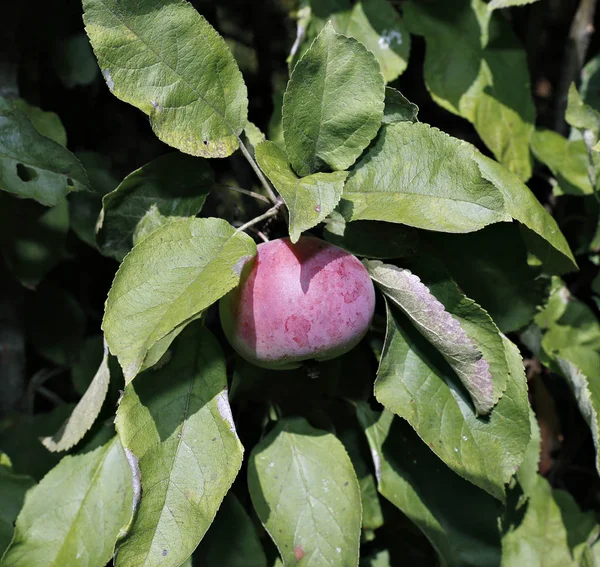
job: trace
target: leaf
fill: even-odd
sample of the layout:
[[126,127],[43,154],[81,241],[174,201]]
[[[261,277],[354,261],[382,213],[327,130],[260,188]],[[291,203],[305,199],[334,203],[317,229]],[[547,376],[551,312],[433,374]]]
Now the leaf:
[[[400,308],[418,330],[442,355],[454,371],[472,398],[477,415],[488,414],[497,401],[505,387],[507,366],[501,341],[497,330],[489,318],[485,316],[478,306],[450,287],[444,294],[450,293],[449,303],[453,308],[448,312],[444,304],[435,297],[419,277],[409,271],[377,261],[365,261],[364,263],[372,279],[389,299]],[[394,328],[390,326],[391,312],[388,311],[388,329],[386,337],[390,338]],[[494,341],[494,334],[500,343],[488,349],[487,345]],[[457,319],[454,313],[461,319]]]
[[410,35],[396,9],[388,0],[362,0],[354,5],[344,28],[336,27],[336,31],[345,35],[355,38],[374,54],[380,65],[384,80],[388,83],[398,78],[406,69],[411,46]]
[[200,211],[214,183],[213,174],[207,161],[176,152],[162,156],[129,174],[115,190],[104,196],[101,217],[97,232],[97,241],[102,253],[121,261],[133,246],[133,236],[139,223],[153,208],[166,217],[193,217]]
[[39,481],[43,476],[59,462],[61,455],[49,452],[39,441],[40,437],[50,435],[57,430],[70,414],[74,406],[69,403],[55,407],[51,412],[33,415],[22,413],[11,413],[0,422],[0,447],[9,454],[12,461],[14,471],[19,474],[26,474]]
[[246,233],[238,233],[223,219],[189,219],[165,225],[140,242],[126,257],[118,271],[108,296],[103,323],[103,330],[111,352],[117,356],[124,372],[126,383],[130,382],[140,370],[151,349],[162,339],[197,316],[238,284],[243,264],[256,254],[255,242]]
[[225,498],[211,526],[194,555],[195,564],[201,566],[220,565],[230,567],[267,567],[267,560],[252,520],[236,497],[230,492]]
[[107,394],[110,378],[110,373],[108,365],[108,348],[105,344],[103,359],[90,385],[68,419],[54,435],[46,437],[40,440],[49,451],[58,452],[68,450],[79,442],[94,423],[99,414]]
[[386,259],[412,256],[416,253],[419,243],[419,233],[413,228],[390,223],[364,221],[346,222],[342,215],[334,210],[327,219],[323,234],[324,238],[337,246],[345,249],[355,255],[379,259]]
[[4,466],[0,466],[0,501],[3,505],[0,509],[0,559],[12,540],[14,531],[14,522],[22,508],[26,493],[31,487],[35,485],[35,481],[29,476],[15,474],[8,468]]
[[527,231],[527,242],[530,249],[544,264],[544,268],[548,271],[561,273],[577,269],[577,265],[567,242],[554,219],[541,204],[525,184],[498,163],[477,152],[475,159],[483,177],[495,185],[503,193],[506,211],[516,220],[523,224]]
[[313,428],[302,417],[279,420],[274,429],[257,444],[249,458],[248,481],[251,498],[258,516],[278,548],[285,566],[304,564],[342,566],[358,564],[361,511],[359,486],[350,460],[342,444],[332,434]]
[[491,0],[488,6],[488,10],[492,10],[511,7],[520,6],[531,4],[539,0]]
[[384,115],[382,121],[383,124],[389,124],[406,121],[411,122],[418,122],[417,116],[419,111],[418,106],[408,100],[397,90],[390,87],[386,87],[385,94],[385,100]]
[[529,417],[531,436],[529,443],[526,450],[524,458],[516,473],[516,477],[525,495],[528,496],[534,492],[537,484],[538,472],[541,454],[541,431],[535,413],[530,406]]
[[291,242],[296,243],[300,237],[301,233],[314,227],[326,218],[334,209],[338,203],[342,193],[344,183],[347,177],[347,172],[318,173],[298,178],[288,164],[285,152],[273,142],[266,141],[256,146],[256,157],[258,164],[282,196],[289,210],[290,216],[289,222]]
[[599,72],[600,68],[600,56],[597,55],[588,61],[581,72],[581,78],[580,93],[582,98],[585,103],[596,109],[600,109],[600,98],[599,94],[600,76]]
[[120,99],[135,106],[149,116],[152,128],[160,140],[188,154],[205,157],[228,157],[238,148],[239,137],[247,122],[247,90],[237,64],[222,38],[206,20],[195,11],[191,4],[176,0],[89,0],[83,0],[84,23],[103,75],[111,92]]
[[475,233],[451,236],[432,232],[426,235],[431,251],[442,260],[452,278],[466,295],[474,300],[488,312],[501,331],[505,333],[516,331],[530,323],[537,312],[538,308],[547,298],[547,281],[539,277],[539,269],[532,268],[527,262],[527,251],[521,237],[517,226],[506,223],[497,223]]
[[375,555],[362,559],[361,558],[360,567],[391,567],[391,561],[389,553],[387,550],[383,550],[376,553]]
[[23,111],[10,100],[0,97],[0,189],[21,197],[34,199],[44,205],[50,206],[58,204],[69,192],[89,189],[89,185],[84,169],[72,153],[58,143],[39,133]]
[[354,166],[346,183],[339,210],[348,221],[361,220],[375,220],[400,223],[419,228],[447,232],[468,232],[477,230],[491,223],[510,220],[509,215],[505,212],[502,194],[490,183],[484,179],[473,159],[476,153],[475,147],[451,137],[423,123],[399,122],[382,127],[376,141]]
[[99,69],[87,36],[83,33],[78,33],[58,41],[52,55],[52,59],[53,65],[60,80],[66,88],[71,89],[77,86],[86,86],[92,84],[99,74]]
[[473,124],[479,135],[497,159],[519,178],[526,181],[532,172],[529,150],[529,141],[535,124],[535,108],[532,100],[526,53],[518,43],[510,27],[502,18],[488,12],[486,4],[481,0],[461,0],[451,3],[438,3],[408,2],[403,9],[407,26],[412,33],[424,36],[426,41],[425,76],[426,85],[435,102],[447,110],[465,118]]
[[93,248],[97,248],[96,241],[96,226],[102,207],[102,197],[117,188],[118,182],[111,173],[111,159],[95,152],[76,152],[77,157],[85,168],[94,192],[79,192],[69,195],[69,215],[70,227],[81,240]]
[[449,567],[497,567],[500,562],[498,521],[502,509],[499,502],[447,468],[423,442],[406,422],[395,417],[387,410],[380,414],[371,411],[367,404],[358,405],[357,413],[370,445],[377,475],[379,492],[415,523],[431,542],[440,558],[440,564]]
[[538,475],[534,489],[529,497],[528,504],[522,523],[513,527],[502,537],[502,567],[521,567],[525,565],[542,565],[546,567],[575,567],[581,565],[580,560],[587,545],[597,537],[598,530],[592,513],[582,513],[570,495],[562,490],[553,490],[546,479]]
[[111,559],[114,543],[122,526],[127,523],[131,514],[132,493],[130,486],[130,471],[122,448],[116,437],[104,446],[83,455],[65,457],[26,497],[24,506],[17,519],[14,539],[2,562],[3,567],[44,567],[48,565],[80,565],[92,567],[105,564]]
[[487,419],[478,418],[474,415],[468,395],[457,383],[450,369],[433,349],[410,325],[402,315],[390,308],[386,340],[375,387],[375,394],[379,402],[410,423],[428,446],[454,471],[500,500],[504,500],[504,488],[523,460],[530,439],[528,398],[523,366],[517,348],[505,338],[505,346],[511,374],[504,394]]
[[585,103],[579,94],[574,83],[571,83],[568,93],[568,103],[565,118],[568,124],[582,131],[589,130],[594,134],[595,138],[591,145],[595,145],[598,140],[598,132],[600,128],[600,112]]
[[29,337],[36,351],[42,356],[60,366],[70,367],[78,359],[84,336],[86,323],[86,318],[82,308],[74,297],[68,292],[61,288],[46,287],[38,293],[28,305],[27,316]]
[[536,130],[531,139],[531,149],[537,160],[546,165],[550,169],[558,184],[554,189],[554,194],[587,195],[594,193],[588,174],[588,157],[585,143],[582,139],[574,140],[569,140],[558,133],[550,130]]
[[[136,512],[125,538],[118,544],[115,566],[145,565],[179,566],[194,550],[211,524],[241,465],[243,449],[235,429],[228,400],[224,357],[216,340],[200,323],[189,327],[174,344],[170,361],[160,369],[148,371],[133,383],[128,384],[117,411],[116,428],[130,463],[135,463],[134,481],[137,485]],[[138,502],[140,489],[143,495]]]
[[64,147],[67,147],[67,136],[66,131],[58,115],[54,112],[44,111],[38,107],[30,104],[23,99],[15,99],[13,102],[15,107],[25,113],[38,133],[54,141]]
[[10,270],[25,288],[35,289],[52,269],[65,257],[65,244],[69,227],[68,205],[65,198],[53,207],[47,208],[32,200],[19,199],[5,193],[0,193],[0,238],[3,255]]
[[288,157],[295,172],[302,177],[324,169],[344,170],[351,166],[377,133],[383,116],[384,84],[380,69],[372,53],[356,40],[336,33],[331,24],[327,24],[295,67],[284,95],[283,114],[283,130]]

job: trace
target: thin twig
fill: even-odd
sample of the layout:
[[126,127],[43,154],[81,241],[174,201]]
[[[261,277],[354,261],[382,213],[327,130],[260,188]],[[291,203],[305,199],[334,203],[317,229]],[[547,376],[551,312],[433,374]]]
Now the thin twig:
[[278,199],[269,182],[264,175],[258,166],[256,162],[244,144],[240,137],[238,139],[240,148],[245,157],[255,172],[260,181],[268,195],[271,202],[274,204],[278,203]]
[[269,199],[262,195],[253,191],[234,186],[228,185],[217,185],[216,187],[230,190],[235,191],[241,193],[270,204],[271,202]]
[[280,207],[283,203],[283,201],[278,200],[274,206],[264,213],[242,225],[235,231],[238,233],[243,231],[269,218],[276,216],[279,212]]
[[571,25],[568,45],[562,69],[562,74],[558,88],[557,99],[557,112],[555,120],[555,130],[562,133],[566,134],[568,128],[565,119],[569,88],[572,82],[576,81],[584,64],[586,55],[594,28],[593,24],[597,0],[581,0]]

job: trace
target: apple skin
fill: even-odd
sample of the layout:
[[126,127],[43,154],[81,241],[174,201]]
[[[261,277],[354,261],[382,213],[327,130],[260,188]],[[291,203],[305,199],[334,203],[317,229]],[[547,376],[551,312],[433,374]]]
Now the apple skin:
[[257,255],[244,266],[240,283],[236,288],[220,300],[219,309],[223,329],[227,338],[235,350],[245,359],[258,366],[271,369],[292,369],[301,366],[301,361],[312,360],[324,361],[342,355],[358,344],[368,330],[375,309],[375,290],[367,270],[356,257],[338,247],[316,238],[304,236],[294,245],[287,237],[260,244],[257,248]]

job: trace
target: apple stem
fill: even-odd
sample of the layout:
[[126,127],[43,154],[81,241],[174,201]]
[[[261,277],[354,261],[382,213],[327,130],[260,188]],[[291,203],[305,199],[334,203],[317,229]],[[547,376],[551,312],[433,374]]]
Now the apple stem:
[[238,136],[239,145],[242,152],[252,168],[255,172],[260,181],[268,195],[269,199],[274,205],[278,203],[278,198],[274,191],[269,182],[260,169],[253,157],[248,150],[241,139]]
[[279,213],[280,208],[283,203],[283,200],[277,200],[274,206],[272,207],[264,213],[247,222],[241,226],[236,230],[236,234],[243,231],[265,220],[275,216]]

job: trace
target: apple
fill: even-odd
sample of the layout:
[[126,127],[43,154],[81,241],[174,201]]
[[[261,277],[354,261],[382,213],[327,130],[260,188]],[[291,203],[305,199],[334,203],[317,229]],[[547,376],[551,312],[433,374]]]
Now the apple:
[[272,369],[290,369],[299,367],[303,361],[313,360],[322,361],[342,355],[357,345],[367,331],[374,313],[375,303],[374,286],[366,269],[357,258],[343,249],[316,238],[304,236],[294,245],[287,237],[260,244],[257,248],[257,255],[245,265],[239,285],[219,301],[220,316],[225,335],[235,350],[244,358],[255,365]]

